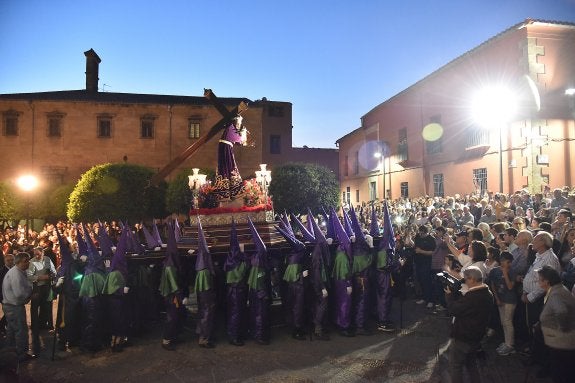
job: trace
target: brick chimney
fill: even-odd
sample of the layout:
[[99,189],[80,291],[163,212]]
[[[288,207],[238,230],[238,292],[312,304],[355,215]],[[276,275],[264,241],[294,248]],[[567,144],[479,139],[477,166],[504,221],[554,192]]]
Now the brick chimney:
[[94,50],[90,48],[90,50],[83,53],[86,57],[86,91],[91,92],[98,92],[98,79],[99,64],[101,60]]

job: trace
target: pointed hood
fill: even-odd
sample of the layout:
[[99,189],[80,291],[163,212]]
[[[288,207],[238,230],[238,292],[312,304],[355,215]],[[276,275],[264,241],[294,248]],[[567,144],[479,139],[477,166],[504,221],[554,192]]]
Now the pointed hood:
[[78,254],[79,256],[84,255],[88,255],[88,248],[86,242],[83,237],[81,230],[77,224],[74,224],[74,228],[76,229],[76,239],[78,250]]
[[198,271],[206,269],[209,269],[211,274],[214,275],[215,273],[210,252],[206,241],[204,232],[201,223],[199,216],[198,217],[198,250],[196,256],[195,270]]
[[267,249],[264,243],[256,229],[250,217],[248,215],[248,224],[252,236],[252,240],[255,246],[255,253],[252,259],[252,267],[265,267],[267,254]]
[[[355,211],[352,206],[349,214],[353,231],[355,235],[355,239],[354,248],[355,248],[364,252],[369,252],[370,247],[368,243],[361,227]],[[354,255],[362,255],[359,251],[355,252],[354,250]]]
[[277,226],[275,226],[275,228],[286,240],[290,245],[293,251],[298,252],[299,252],[305,249],[305,244],[297,239],[296,237]]
[[380,235],[380,230],[379,223],[377,217],[375,206],[372,206],[371,215],[370,231],[369,234],[373,237],[379,237]]
[[124,227],[127,228],[128,241],[127,242],[127,252],[129,253],[142,254],[144,253],[144,249],[139,240],[138,235],[133,232],[132,231],[131,227],[127,222]]
[[68,271],[72,262],[73,262],[73,258],[71,252],[68,241],[63,237],[60,234],[59,230],[57,228],[56,230],[60,251],[61,261],[59,271],[58,269],[57,277],[61,277],[65,275]]
[[232,227],[230,233],[230,244],[229,249],[224,266],[224,271],[229,271],[237,267],[241,262],[245,260],[245,256],[240,247],[235,221],[232,217]]
[[155,220],[153,220],[153,224],[152,229],[153,229],[152,234],[154,238],[158,244],[158,246],[161,246],[163,243],[157,226]]
[[164,262],[164,266],[166,267],[170,266],[174,267],[178,270],[180,270],[180,263],[177,245],[175,238],[174,229],[172,223],[168,221],[167,225],[168,231],[167,229],[168,236],[167,241],[166,256]]
[[157,243],[156,239],[154,237],[146,227],[143,223],[141,225],[144,235],[146,242],[146,247],[149,249],[153,249],[161,245]]
[[294,234],[293,231],[292,227],[290,223],[289,216],[287,212],[288,211],[284,211],[284,214],[280,215],[279,226],[286,231],[291,233]]
[[339,242],[339,246],[341,250],[345,251],[348,256],[351,256],[351,242],[350,238],[346,232],[345,232],[344,228],[338,218],[337,214],[333,208],[332,208],[330,216],[330,221],[333,226],[336,238]]
[[298,228],[302,235],[305,241],[312,242],[316,241],[312,233],[311,234],[303,224],[294,214],[290,213],[290,216],[291,222],[294,222],[297,228]]
[[126,282],[128,278],[128,268],[126,256],[128,241],[129,241],[128,234],[129,229],[126,225],[122,230],[115,252],[112,258],[110,267],[110,271],[119,271],[123,277]]
[[102,222],[98,221],[99,223],[99,227],[97,235],[99,246],[101,251],[104,258],[112,258],[113,254],[114,254],[112,249],[113,245],[112,241],[106,230],[105,226]]
[[104,266],[103,259],[97,250],[93,242],[89,232],[86,226],[82,224],[85,239],[87,246],[87,255],[88,257],[86,267],[85,265],[84,275],[88,275],[95,272],[104,272],[105,268]]
[[336,236],[334,228],[330,218],[328,214],[324,208],[322,206],[322,215],[323,215],[326,227],[326,236],[327,238],[331,238],[336,241]]
[[[310,222],[315,220],[314,216],[309,208],[307,210],[306,229],[307,229],[309,233],[313,235],[314,231],[313,226],[314,225]],[[314,239],[315,241],[315,238]]]
[[387,201],[384,201],[383,212],[383,236],[380,242],[379,249],[395,249],[395,236],[391,222],[388,207]]
[[315,243],[327,243],[326,237],[324,235],[321,229],[317,223],[314,219],[311,219],[311,223],[313,230],[315,241]]
[[354,232],[352,226],[351,221],[348,215],[342,207],[343,220],[344,224],[343,226],[345,231],[349,238],[350,237],[354,235]]

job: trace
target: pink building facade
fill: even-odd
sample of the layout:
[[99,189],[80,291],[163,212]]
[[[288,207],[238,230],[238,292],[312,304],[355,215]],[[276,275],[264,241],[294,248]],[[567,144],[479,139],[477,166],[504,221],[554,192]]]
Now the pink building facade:
[[[361,126],[338,140],[341,194],[343,202],[360,203],[382,198],[384,191],[387,198],[430,196],[494,192],[510,193],[525,188],[538,193],[547,186],[551,188],[572,185],[575,178],[575,165],[571,162],[575,149],[575,96],[571,93],[575,86],[575,24],[527,20],[508,29],[459,57],[366,113],[361,120]],[[507,89],[506,98],[478,112],[477,95],[482,89]],[[495,101],[501,93],[494,93],[488,97]],[[502,106],[504,114],[496,114]],[[485,123],[485,116],[491,120]]]

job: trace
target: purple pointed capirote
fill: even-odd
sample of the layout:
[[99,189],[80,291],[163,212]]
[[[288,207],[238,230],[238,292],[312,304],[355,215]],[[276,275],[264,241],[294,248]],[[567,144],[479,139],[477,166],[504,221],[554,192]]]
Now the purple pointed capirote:
[[198,232],[198,250],[196,254],[195,270],[198,271],[206,269],[209,269],[211,274],[214,275],[215,273],[210,252],[205,238],[205,234],[199,216],[198,219],[198,224],[197,228]]
[[141,224],[142,230],[144,234],[144,236],[146,243],[146,248],[151,249],[153,249],[159,246],[160,246],[155,239],[151,233],[142,222]]
[[343,222],[344,224],[343,226],[345,231],[348,236],[349,237],[350,237],[355,234],[354,233],[349,216],[343,208],[342,209]]
[[367,244],[365,234],[364,234],[355,211],[352,206],[351,210],[350,208],[349,218],[350,216],[351,226],[355,236],[356,242],[357,243]]
[[395,236],[390,217],[389,212],[387,201],[384,201],[383,210],[383,236],[380,242],[379,249],[395,249]]
[[180,242],[181,240],[181,231],[177,217],[175,220],[174,218],[174,231],[176,242]]
[[163,243],[157,226],[155,220],[153,220],[152,233],[152,234],[154,238],[158,244],[158,246],[161,246]]
[[289,233],[288,233],[280,227],[279,226],[275,226],[276,231],[278,231],[284,238],[289,244],[292,249],[292,250],[299,251],[305,249],[305,244],[300,241],[294,236]]
[[83,223],[82,226],[87,246],[87,254],[88,258],[87,263],[84,270],[84,274],[88,275],[95,272],[103,272],[105,268],[104,267],[103,259],[97,250],[93,242],[87,227]]
[[88,254],[88,249],[87,245],[77,224],[73,224],[76,230],[76,241],[78,248],[78,254],[79,256]]
[[305,241],[312,242],[316,241],[313,235],[313,234],[308,231],[308,230],[298,218],[294,215],[290,213],[290,215],[291,221],[295,223]]
[[379,224],[377,217],[375,206],[372,206],[371,214],[370,231],[370,235],[374,238],[379,236],[380,235],[380,231]]
[[167,229],[168,234],[166,252],[166,256],[164,262],[164,266],[166,267],[170,266],[174,267],[179,270],[180,268],[180,264],[179,260],[177,244],[175,238],[173,227],[171,222],[168,222],[168,231]]
[[345,252],[348,257],[351,257],[351,243],[350,239],[348,235],[345,231],[342,225],[337,216],[337,214],[333,208],[332,208],[330,216],[330,220],[332,225],[334,229],[335,237],[334,239],[337,239],[339,243],[339,247]]
[[235,220],[232,219],[232,226],[230,232],[230,244],[229,249],[224,266],[224,271],[229,271],[239,266],[240,262],[245,261],[245,256],[241,250],[236,227]]
[[248,224],[252,236],[252,240],[255,246],[256,251],[252,258],[252,267],[266,267],[267,261],[266,256],[267,258],[267,249],[265,244],[261,238],[254,225],[250,217],[248,215]]
[[125,226],[119,238],[115,253],[114,253],[111,261],[110,270],[115,271],[116,270],[120,272],[126,281],[128,277],[128,267],[127,260],[125,256],[127,251],[128,233],[129,230],[127,226]]

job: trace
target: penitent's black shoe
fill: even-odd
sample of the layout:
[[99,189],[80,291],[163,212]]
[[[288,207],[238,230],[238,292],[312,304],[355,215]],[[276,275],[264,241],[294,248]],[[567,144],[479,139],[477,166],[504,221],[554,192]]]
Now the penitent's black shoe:
[[299,330],[297,330],[292,333],[292,338],[298,340],[304,340],[306,339],[306,335],[303,331]]
[[353,332],[347,329],[345,329],[340,331],[340,335],[346,337],[353,337],[356,335]]
[[318,333],[317,332],[313,334],[313,339],[317,340],[328,341],[330,340],[330,336],[324,332]]
[[174,342],[169,342],[171,343],[162,343],[162,345],[161,345],[164,350],[171,351],[175,351],[176,348],[175,347],[173,343]]
[[238,339],[230,339],[229,342],[231,345],[238,346],[244,346],[245,343],[242,340]]
[[256,339],[256,343],[260,345],[269,345],[270,343],[270,341],[266,339]]
[[215,347],[215,344],[209,341],[204,343],[199,343],[199,346],[200,348],[211,349]]

